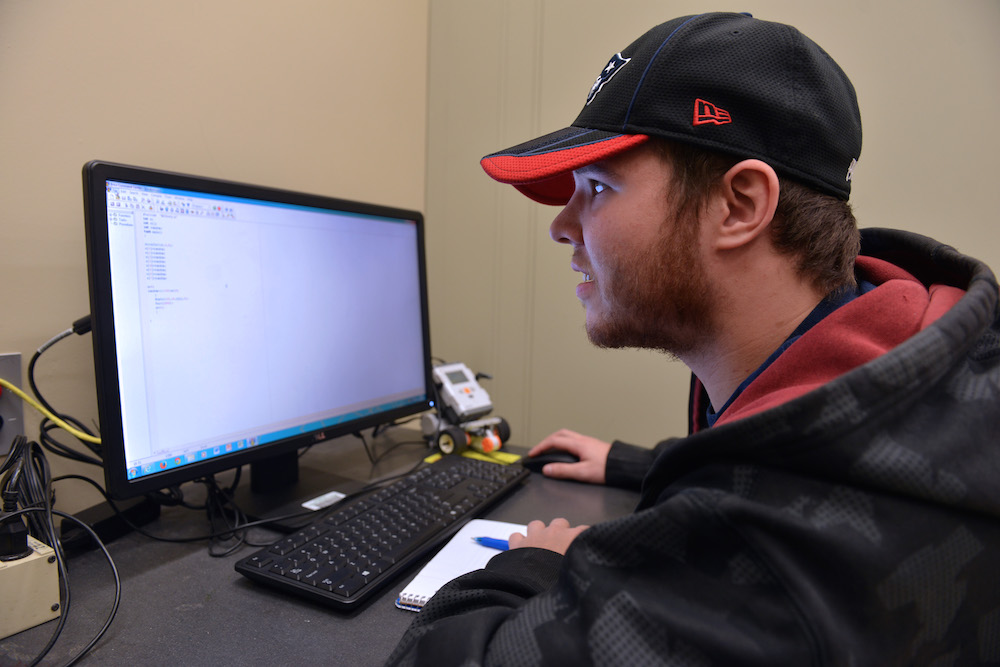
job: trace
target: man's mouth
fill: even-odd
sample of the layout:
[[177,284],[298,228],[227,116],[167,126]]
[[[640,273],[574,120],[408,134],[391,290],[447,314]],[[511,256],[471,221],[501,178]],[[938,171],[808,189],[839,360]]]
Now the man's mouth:
[[590,274],[584,273],[583,276],[584,279],[583,282],[592,282],[592,278]]

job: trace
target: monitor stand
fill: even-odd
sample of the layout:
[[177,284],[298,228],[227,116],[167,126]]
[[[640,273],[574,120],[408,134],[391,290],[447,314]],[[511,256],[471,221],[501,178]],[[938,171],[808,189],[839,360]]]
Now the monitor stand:
[[309,503],[312,509],[320,509],[333,504],[339,499],[336,494],[350,495],[364,489],[365,483],[304,466],[299,466],[299,452],[294,450],[287,453],[250,463],[250,484],[238,487],[234,495],[235,504],[248,516],[250,521],[265,521],[267,527],[284,532],[293,532],[311,523],[317,517],[310,515],[287,519],[288,515],[300,514],[308,508],[303,503]]

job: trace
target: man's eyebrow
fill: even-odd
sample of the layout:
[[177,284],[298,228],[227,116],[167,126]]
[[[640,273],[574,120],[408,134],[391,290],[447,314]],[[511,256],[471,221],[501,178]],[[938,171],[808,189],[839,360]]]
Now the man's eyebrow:
[[606,161],[600,161],[579,167],[574,173],[584,176],[593,176],[613,178],[617,177],[619,172],[611,165]]

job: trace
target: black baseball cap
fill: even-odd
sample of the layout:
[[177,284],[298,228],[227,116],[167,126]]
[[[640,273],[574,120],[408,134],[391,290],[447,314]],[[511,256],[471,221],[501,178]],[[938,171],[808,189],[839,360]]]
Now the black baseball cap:
[[759,20],[741,13],[710,13],[678,18],[654,27],[609,60],[591,88],[582,111],[570,127],[484,157],[480,163],[490,177],[513,185],[533,200],[548,204],[566,204],[575,190],[571,171],[628,150],[656,136],[744,158],[757,158],[769,164],[779,174],[845,200],[849,198],[854,167],[861,151],[861,118],[854,89],[845,73],[823,49],[792,26]]

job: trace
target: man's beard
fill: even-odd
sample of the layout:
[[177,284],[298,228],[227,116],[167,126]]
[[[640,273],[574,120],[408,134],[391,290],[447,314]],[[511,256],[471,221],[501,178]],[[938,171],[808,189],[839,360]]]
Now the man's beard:
[[687,353],[698,349],[712,329],[712,293],[698,249],[698,222],[674,217],[672,234],[662,231],[656,245],[636,257],[624,258],[599,278],[599,287],[610,310],[600,321],[588,324],[587,331],[590,341],[597,346],[607,348],[634,347],[659,350],[675,357],[682,357]]

